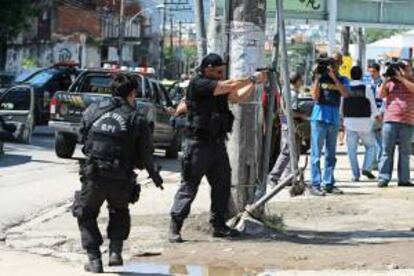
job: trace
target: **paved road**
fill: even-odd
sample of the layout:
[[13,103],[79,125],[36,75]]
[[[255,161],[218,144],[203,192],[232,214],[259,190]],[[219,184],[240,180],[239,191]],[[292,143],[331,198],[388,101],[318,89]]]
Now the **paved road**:
[[[56,156],[54,152],[54,141],[53,132],[46,128],[39,128],[35,134],[31,145],[15,144],[5,144],[5,155],[0,157],[0,234],[9,227],[18,224],[43,210],[66,202],[71,199],[74,191],[79,188],[80,184],[78,180],[78,162],[74,160],[61,159]],[[164,170],[171,171],[177,171],[177,161],[160,158],[160,162]],[[79,145],[76,151],[74,157],[82,157]]]
[[44,209],[61,203],[69,199],[78,185],[76,172],[77,170],[77,160],[58,159],[54,153],[54,139],[50,132],[38,134],[34,134],[32,145],[14,144],[5,144],[5,155],[0,156],[0,232],[9,226],[19,223],[30,216]]

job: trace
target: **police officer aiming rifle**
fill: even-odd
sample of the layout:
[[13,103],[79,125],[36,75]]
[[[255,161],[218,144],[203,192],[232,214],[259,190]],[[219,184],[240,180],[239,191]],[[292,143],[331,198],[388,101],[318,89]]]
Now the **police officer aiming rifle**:
[[214,229],[213,237],[232,237],[238,235],[237,231],[231,229],[225,224],[231,185],[231,169],[225,143],[227,134],[231,133],[234,117],[229,108],[228,102],[238,103],[246,101],[255,89],[255,84],[266,81],[266,72],[256,72],[252,76],[238,79],[223,80],[224,64],[222,59],[218,54],[211,53],[204,57],[198,70],[198,74],[190,81],[185,102],[187,111],[185,131],[186,137],[184,153],[182,163],[182,180],[174,201],[171,212],[171,221],[169,235],[169,242],[183,242],[180,233],[184,219],[188,216],[192,202],[196,195],[201,179],[205,175],[211,187],[211,222]]
[[96,273],[103,273],[103,268],[101,258],[100,246],[103,242],[97,223],[97,219],[100,208],[104,201],[108,202],[109,219],[107,234],[110,240],[109,249],[109,266],[123,265],[122,254],[123,241],[127,239],[130,231],[130,217],[128,204],[136,202],[139,198],[140,186],[136,182],[137,175],[133,172],[133,168],[146,169],[157,187],[162,188],[163,181],[153,160],[152,155],[154,150],[147,121],[135,108],[135,99],[138,87],[135,77],[124,74],[119,74],[114,77],[112,88],[113,98],[92,104],[83,114],[80,132],[84,143],[83,152],[86,156],[86,160],[81,164],[80,173],[82,186],[80,191],[76,192],[72,212],[77,219],[81,235],[82,246],[86,250],[89,261],[85,266],[85,270]]

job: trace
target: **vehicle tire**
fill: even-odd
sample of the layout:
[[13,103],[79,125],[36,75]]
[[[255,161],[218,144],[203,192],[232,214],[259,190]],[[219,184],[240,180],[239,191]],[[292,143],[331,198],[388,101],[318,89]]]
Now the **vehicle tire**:
[[176,130],[173,138],[168,148],[166,148],[166,155],[165,153],[166,158],[170,158],[173,159],[178,157],[178,153],[180,149],[181,145],[181,138],[180,131],[178,131]]
[[55,140],[55,151],[57,156],[61,158],[71,158],[74,152],[76,145],[76,138],[69,135],[66,135],[62,133],[58,132],[56,135]]
[[21,138],[21,142],[25,144],[31,144],[32,136],[33,132],[33,128],[31,127],[27,127],[24,131]]

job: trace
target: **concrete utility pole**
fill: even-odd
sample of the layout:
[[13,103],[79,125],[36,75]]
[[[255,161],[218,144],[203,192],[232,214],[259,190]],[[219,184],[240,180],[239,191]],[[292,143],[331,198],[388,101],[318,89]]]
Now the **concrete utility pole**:
[[162,34],[160,42],[160,56],[159,67],[159,71],[158,76],[159,74],[159,79],[161,79],[163,78],[165,59],[164,48],[166,32],[167,11],[167,2],[168,1],[164,0],[163,5],[164,7],[163,11]]
[[328,55],[330,56],[334,53],[335,49],[336,41],[335,36],[336,32],[337,20],[337,0],[328,0],[328,15],[329,13],[328,20],[328,38],[329,42],[328,49]]
[[124,13],[125,6],[124,5],[124,0],[121,0],[120,5],[120,15],[119,22],[118,47],[117,51],[118,55],[118,60],[119,66],[122,66],[123,64],[123,58],[122,58],[124,39],[124,32],[125,26]]
[[341,34],[342,34],[342,44],[341,51],[343,55],[347,55],[349,54],[350,36],[350,27],[348,26],[343,26]]
[[182,22],[180,19],[179,23],[179,27],[178,44],[179,53],[178,70],[178,77],[180,77],[182,73],[182,58],[183,54],[182,43]]
[[207,52],[206,31],[204,17],[204,12],[203,1],[201,0],[194,0],[194,6],[195,18],[197,37],[197,41],[198,59],[199,63],[200,63],[203,57],[204,56],[205,56]]
[[173,43],[174,35],[173,31],[174,25],[173,19],[171,16],[170,21],[170,54],[172,55],[173,52],[174,42]]
[[[210,1],[210,15],[208,29],[208,37],[207,46],[208,52],[216,53],[225,58],[226,50],[228,43],[226,35],[226,30],[228,30],[228,26],[226,26],[225,17],[226,10],[224,10],[224,13],[220,13],[219,7],[217,5],[216,1]],[[224,1],[227,3],[228,1]]]
[[[232,171],[232,184],[236,187],[232,190],[234,205],[238,211],[243,210],[244,206],[254,200],[255,185],[260,179],[261,163],[263,115],[261,105],[261,91],[257,91],[246,104],[232,106],[231,108],[235,116],[235,122],[228,146]],[[233,0],[230,7],[231,14],[230,41],[230,78],[245,76],[252,74],[258,68],[264,67],[264,49],[266,14],[266,0],[259,0],[255,1],[245,0]]]
[[359,64],[364,71],[365,71],[367,67],[366,60],[366,42],[364,29],[361,27],[359,27],[358,30],[358,60]]
[[81,48],[82,46],[81,55],[81,68],[83,69],[87,67],[86,62],[87,64],[87,57],[86,40],[86,34],[82,33],[80,35]]

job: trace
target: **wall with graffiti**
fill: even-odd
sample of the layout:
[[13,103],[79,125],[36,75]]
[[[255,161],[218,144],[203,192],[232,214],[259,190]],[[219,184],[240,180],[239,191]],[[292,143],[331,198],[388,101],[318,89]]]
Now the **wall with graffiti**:
[[[81,46],[79,43],[69,42],[65,42],[61,43],[17,46],[9,47],[7,52],[6,71],[15,72],[20,73],[25,65],[25,60],[31,60],[35,67],[46,67],[58,62],[72,61],[79,64],[82,59],[81,56]],[[100,52],[98,47],[88,45],[86,52],[86,67],[98,67],[100,64]]]

